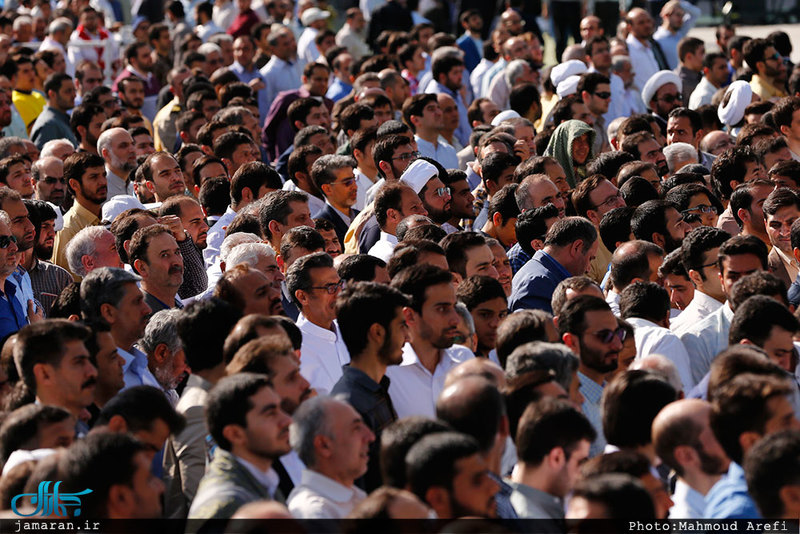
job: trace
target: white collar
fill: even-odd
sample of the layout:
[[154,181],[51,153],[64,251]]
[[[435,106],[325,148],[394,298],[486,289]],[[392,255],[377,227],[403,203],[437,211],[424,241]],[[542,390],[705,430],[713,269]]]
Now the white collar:
[[354,486],[347,487],[335,480],[316,471],[307,468],[303,470],[301,478],[301,485],[313,489],[314,492],[333,502],[343,504],[349,502],[357,495],[360,490]]
[[251,473],[257,481],[265,487],[270,496],[274,496],[279,484],[279,475],[271,468],[265,472],[260,469],[253,464],[240,457],[234,455],[237,461]]
[[388,242],[392,244],[398,244],[398,240],[396,236],[396,235],[389,234],[383,231],[381,231],[379,240]]
[[319,326],[311,322],[300,312],[296,324],[303,332],[305,334],[322,339],[329,342],[335,342],[339,336],[339,332],[338,325],[334,319],[333,325],[333,331]]

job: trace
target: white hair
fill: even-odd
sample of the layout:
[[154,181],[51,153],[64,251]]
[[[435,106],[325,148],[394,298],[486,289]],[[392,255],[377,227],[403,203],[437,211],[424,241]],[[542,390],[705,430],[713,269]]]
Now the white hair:
[[62,31],[70,31],[73,26],[72,22],[68,18],[64,17],[59,17],[54,20],[49,24],[48,29],[48,35],[52,35],[55,33]]
[[115,128],[111,128],[105,131],[98,137],[97,144],[97,150],[99,155],[103,157],[102,153],[104,149],[110,147],[111,143],[111,139],[116,133],[123,132],[128,132],[123,128],[117,127]]
[[197,52],[205,56],[212,53],[217,52],[221,53],[222,51],[220,46],[214,43],[210,42],[206,42],[201,45],[197,50]]
[[74,146],[68,141],[64,139],[54,139],[46,142],[43,146],[40,153],[40,158],[51,157],[55,157],[53,153],[56,149],[56,148],[65,144],[70,146],[74,151]]
[[525,73],[526,68],[530,69],[528,62],[523,59],[515,59],[508,63],[503,74],[508,88],[512,88],[515,84],[517,79]]
[[12,28],[16,31],[24,24],[33,25],[33,20],[30,16],[23,15],[16,18],[13,22]]
[[220,255],[219,253],[220,260],[227,263],[227,258],[231,251],[238,245],[246,243],[254,243],[261,242],[262,238],[253,233],[243,232],[237,232],[226,237],[220,247]]
[[95,256],[97,249],[97,242],[104,234],[111,233],[104,226],[89,226],[81,230],[68,242],[66,250],[67,261],[71,272],[80,277],[85,277],[87,272],[81,260],[84,256]]
[[0,222],[2,222],[6,224],[10,229],[11,226],[11,219],[9,215],[8,215],[6,211],[0,210]]
[[667,163],[670,174],[674,173],[683,166],[689,163],[698,163],[697,150],[690,144],[681,142],[677,142],[666,146],[662,149]]
[[630,370],[651,370],[660,376],[675,389],[678,393],[683,392],[684,388],[677,368],[674,363],[665,356],[658,354],[650,354],[640,359],[636,359],[629,367]]
[[276,257],[272,247],[267,244],[259,242],[253,243],[245,243],[237,245],[230,251],[226,257],[226,270],[234,266],[241,264],[246,264],[255,269],[261,259],[265,257]]

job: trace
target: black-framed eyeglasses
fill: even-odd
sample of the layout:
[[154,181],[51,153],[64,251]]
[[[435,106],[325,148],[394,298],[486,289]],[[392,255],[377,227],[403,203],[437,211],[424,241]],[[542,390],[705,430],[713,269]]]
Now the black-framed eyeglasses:
[[66,182],[65,178],[61,177],[60,178],[51,176],[45,176],[43,179],[44,183],[48,185],[53,185],[57,183],[59,183],[66,186]]
[[620,327],[613,330],[609,329],[603,329],[593,334],[598,339],[605,344],[611,343],[615,337],[618,338],[621,343],[625,341],[627,334],[626,330]]
[[600,203],[596,205],[596,208],[599,208],[603,206],[608,205],[623,198],[621,193],[617,192],[616,194],[609,197],[607,199]]
[[705,214],[717,214],[718,212],[717,208],[714,206],[702,204],[692,208],[688,208],[680,212],[685,216],[693,213],[691,212],[699,212]]
[[411,161],[415,160],[420,156],[420,152],[415,151],[403,154],[391,158],[392,160]]
[[333,295],[337,293],[343,289],[345,285],[345,280],[341,279],[343,280],[338,281],[340,282],[327,284],[323,286],[312,286],[308,289],[314,289],[325,290],[329,295]]
[[607,99],[611,97],[611,93],[606,91],[602,91],[604,92],[595,92],[594,95],[599,98],[603,99]]
[[675,102],[682,102],[682,96],[679,94],[669,94],[658,99],[662,101],[669,104]]
[[356,178],[355,177],[351,177],[337,182],[332,182],[331,186],[332,185],[342,185],[346,187],[350,187],[352,185],[356,182]]
[[718,263],[716,260],[712,262],[707,264],[701,265],[701,268],[716,267],[718,267]]
[[434,192],[437,196],[442,197],[446,196],[451,194],[451,188],[449,187],[442,187],[434,190]]
[[15,236],[11,235],[0,235],[0,249],[5,249],[9,247],[11,243],[17,243],[17,240]]
[[764,61],[768,61],[773,60],[778,61],[782,61],[783,58],[782,57],[779,52],[776,51],[774,55],[765,58]]

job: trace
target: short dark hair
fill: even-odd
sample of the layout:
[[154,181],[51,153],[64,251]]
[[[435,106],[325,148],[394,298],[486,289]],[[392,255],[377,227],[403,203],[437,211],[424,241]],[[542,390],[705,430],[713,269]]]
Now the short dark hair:
[[486,245],[485,238],[480,234],[476,232],[462,232],[449,233],[440,243],[445,252],[450,270],[458,274],[463,278],[467,277],[466,267],[467,261],[467,251],[473,248],[480,247]]
[[560,399],[550,398],[543,398],[537,402],[528,405],[519,421],[515,438],[519,459],[526,464],[537,467],[553,449],[559,447],[563,449],[567,461],[582,439],[592,443],[596,437],[596,432],[589,420],[569,402]]
[[610,279],[614,287],[617,291],[621,291],[629,285],[637,278],[644,280],[648,280],[652,274],[649,261],[651,256],[664,256],[664,250],[660,247],[648,241],[639,240],[629,241],[627,245],[628,251],[625,255],[617,252],[613,255],[610,264]]
[[555,222],[548,232],[545,239],[545,246],[550,246],[562,248],[566,247],[579,240],[583,241],[583,252],[587,253],[597,239],[598,235],[596,230],[590,221],[581,217],[566,217]]
[[290,203],[295,202],[299,202],[308,203],[308,198],[305,193],[298,191],[291,191],[280,190],[271,192],[264,197],[259,209],[259,218],[263,235],[268,240],[272,238],[272,233],[269,227],[269,223],[273,220],[277,221],[284,225],[288,223],[288,218],[292,212]]
[[603,432],[608,442],[621,448],[633,448],[650,444],[652,440],[651,430],[653,420],[663,407],[677,399],[677,393],[673,387],[658,375],[650,371],[640,370],[628,370],[616,376],[605,388],[602,401],[602,414]]
[[230,182],[228,178],[219,176],[206,179],[200,187],[198,198],[201,205],[205,210],[207,215],[222,215],[226,210],[230,202]]
[[638,479],[629,475],[620,473],[608,473],[586,478],[578,482],[572,492],[573,498],[578,497],[601,504],[609,518],[616,521],[620,529],[625,528],[629,519],[656,520],[655,508],[650,494]]
[[500,298],[506,301],[506,296],[503,288],[499,281],[489,276],[474,275],[465,279],[457,288],[457,297],[459,301],[464,303],[470,312],[479,305],[490,300]]
[[391,333],[390,327],[391,323],[396,317],[397,309],[409,305],[409,299],[395,288],[382,284],[371,282],[356,282],[345,289],[338,297],[336,304],[338,323],[342,338],[352,359],[357,359],[366,348],[368,331],[371,326],[376,323],[383,327],[387,336]]
[[772,191],[764,202],[762,209],[765,219],[769,216],[775,215],[775,214],[779,209],[787,207],[794,207],[800,211],[800,196],[793,190],[786,187],[782,187]]
[[242,192],[246,187],[250,190],[255,199],[261,187],[266,187],[275,190],[281,189],[282,183],[280,176],[272,167],[262,162],[258,161],[256,162],[248,162],[239,167],[231,179],[230,192],[230,197],[233,204],[239,204],[242,200]]
[[576,94],[580,95],[584,90],[590,94],[594,94],[600,84],[610,84],[610,78],[598,72],[586,72],[580,76],[577,87]]
[[409,187],[398,182],[392,183],[385,184],[378,189],[374,199],[374,210],[376,219],[379,227],[384,228],[387,221],[388,210],[393,209],[400,212],[402,207],[402,192]]
[[374,281],[376,268],[386,268],[386,262],[379,258],[366,254],[353,254],[346,257],[339,264],[337,271],[341,279],[351,282],[370,282]]
[[250,399],[265,387],[273,387],[267,375],[251,373],[239,373],[221,379],[209,393],[206,402],[206,423],[210,434],[222,450],[230,451],[232,446],[230,442],[224,435],[223,431],[226,426],[232,424],[247,429],[247,413],[254,407]]
[[505,370],[508,356],[518,347],[528,342],[548,340],[546,326],[549,321],[552,326],[552,316],[543,310],[519,310],[506,318],[497,328],[496,348],[498,359]]
[[563,337],[563,334],[568,333],[579,336],[582,336],[586,327],[585,314],[592,311],[606,311],[611,312],[611,308],[602,298],[588,295],[580,295],[566,302],[559,316],[558,325],[559,335]]
[[213,144],[213,152],[216,157],[230,159],[238,147],[245,144],[250,144],[255,145],[254,140],[249,136],[243,133],[236,131],[228,131],[217,138]]
[[768,253],[766,245],[757,237],[750,235],[740,235],[732,237],[723,243],[720,247],[717,261],[721,274],[724,270],[724,260],[732,256],[750,254],[756,256],[761,261],[763,271],[768,269]]
[[797,460],[800,455],[800,432],[796,430],[784,430],[771,435],[769,439],[765,439],[756,443],[748,453],[743,466],[747,482],[748,492],[756,503],[763,517],[779,517],[787,512],[780,494],[781,490],[784,486],[800,484],[800,464]]
[[455,465],[457,461],[480,453],[480,446],[476,439],[463,433],[453,432],[441,432],[422,437],[416,444],[411,447],[406,456],[406,468],[407,486],[415,495],[424,500],[428,489],[435,486],[452,491],[452,483],[456,473]]
[[113,416],[118,415],[124,419],[127,425],[128,432],[151,431],[156,420],[161,420],[166,424],[171,434],[179,434],[185,426],[186,422],[184,416],[178,413],[161,390],[155,387],[146,385],[141,385],[124,389],[111,398],[103,407],[95,424],[99,426],[107,425]]
[[602,152],[587,164],[587,173],[590,175],[599,174],[611,180],[616,177],[620,168],[625,164],[636,160],[630,153],[622,151],[610,151],[608,152]]
[[184,309],[177,324],[178,335],[185,351],[187,364],[196,372],[214,368],[223,362],[223,347],[227,336],[241,317],[241,313],[234,307],[221,299],[213,298],[195,301]]
[[57,423],[71,418],[72,414],[63,408],[51,405],[27,404],[7,414],[0,426],[0,465],[5,465],[11,453],[17,450],[31,450],[39,448],[38,433],[44,426]]
[[712,431],[725,452],[731,460],[741,465],[744,454],[740,441],[741,434],[745,432],[754,432],[764,435],[765,425],[770,416],[769,399],[791,395],[791,385],[787,379],[746,373],[734,377],[729,381],[718,386],[711,401],[712,405],[710,424]]
[[653,282],[645,281],[637,281],[627,286],[621,293],[620,304],[621,317],[625,319],[634,318],[643,318],[657,324],[670,314],[670,300],[668,292],[664,288]]
[[507,184],[497,191],[489,202],[488,211],[489,218],[492,219],[495,213],[499,213],[504,224],[511,219],[519,218],[520,212],[519,207],[516,201],[515,195],[518,184]]
[[677,210],[676,204],[663,200],[649,200],[635,209],[631,221],[631,228],[634,235],[637,239],[648,241],[652,241],[652,234],[657,233],[665,236],[670,235],[666,225],[666,213],[669,208],[673,208]]
[[402,270],[392,279],[392,286],[411,298],[410,307],[418,313],[422,313],[422,308],[426,300],[427,289],[433,286],[443,284],[450,284],[452,280],[452,276],[451,272],[429,264],[417,264]]
[[693,135],[694,135],[703,128],[702,119],[699,113],[695,110],[684,107],[678,107],[669,112],[668,118],[686,118],[689,120]]
[[404,102],[402,110],[404,121],[415,134],[416,128],[411,120],[411,116],[421,116],[426,105],[432,102],[437,102],[437,97],[433,94],[417,94],[411,97]]
[[311,286],[311,270],[317,268],[333,268],[333,260],[326,252],[316,252],[297,259],[287,270],[286,275],[286,286],[292,300],[298,308],[302,310],[302,305],[297,298],[296,291],[301,290],[308,290]]
[[599,227],[599,233],[604,245],[608,250],[613,252],[616,248],[616,243],[621,242],[626,242],[630,240],[631,230],[630,221],[635,210],[633,207],[620,207],[612,210],[603,215]]
[[743,49],[743,55],[749,66],[757,73],[757,62],[765,62],[764,56],[767,48],[774,45],[766,39],[758,38],[754,39],[751,39],[744,44]]
[[531,246],[531,243],[535,238],[544,242],[548,231],[546,223],[547,219],[557,219],[559,215],[558,208],[552,204],[547,204],[546,206],[530,209],[520,213],[515,224],[515,231],[519,244],[523,251],[532,256],[535,252]]
[[[739,306],[755,295],[761,295],[770,297],[788,307],[788,301],[786,291],[786,287],[782,280],[770,272],[762,271],[757,271],[741,277],[741,278],[734,283],[730,290],[728,297],[729,304],[732,310],[736,312]],[[768,334],[768,329],[763,333]]]
[[69,341],[85,341],[90,335],[89,329],[80,323],[69,321],[65,319],[53,319],[47,321],[35,323],[25,326],[18,331],[14,348],[14,359],[20,371],[20,378],[27,388],[35,394],[37,392],[36,381],[33,369],[36,364],[46,364],[59,367],[66,351],[65,343]]
[[746,339],[761,347],[770,338],[773,327],[779,327],[794,335],[800,328],[800,324],[788,308],[770,296],[761,294],[752,296],[736,307],[735,313],[731,323],[728,340],[730,345],[737,344]]
[[390,278],[394,279],[397,274],[407,268],[418,264],[421,255],[431,253],[440,255],[446,259],[444,251],[437,242],[427,239],[421,239],[413,240],[408,239],[398,244],[389,260],[387,264],[387,268]]
[[405,488],[407,484],[405,459],[408,451],[426,435],[451,431],[450,427],[441,421],[419,416],[410,416],[398,420],[385,427],[381,434],[380,464],[383,482],[387,486],[398,488]]
[[[105,167],[105,162],[99,155],[86,152],[76,152],[68,156],[64,161],[64,169],[63,173],[65,181],[69,184],[69,181],[73,179],[82,184],[83,173],[90,168]],[[73,193],[72,188],[67,186]]]
[[704,258],[704,254],[708,251],[721,246],[730,238],[729,234],[723,230],[706,226],[701,226],[691,231],[684,239],[680,248],[681,254],[681,260],[687,272],[691,270],[697,271],[704,281],[706,278],[703,270]]
[[85,102],[73,109],[69,120],[71,129],[80,143],[82,139],[77,127],[81,126],[88,129],[89,125],[94,117],[101,114],[105,114],[104,109],[98,105]]
[[717,156],[712,165],[710,174],[710,178],[713,192],[717,198],[723,201],[729,199],[733,191],[731,182],[736,181],[742,184],[747,173],[746,163],[759,162],[758,156],[754,153],[751,147],[745,146],[736,146],[730,148]]
[[302,248],[311,251],[322,251],[325,247],[325,241],[321,234],[314,228],[306,226],[301,226],[290,229],[282,238],[279,253],[285,260],[294,248]]

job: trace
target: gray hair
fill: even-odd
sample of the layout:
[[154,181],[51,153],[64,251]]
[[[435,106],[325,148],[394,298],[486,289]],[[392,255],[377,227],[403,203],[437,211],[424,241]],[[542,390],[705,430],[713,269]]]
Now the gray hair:
[[210,42],[218,45],[222,42],[233,42],[233,37],[225,33],[217,33],[208,38],[208,42]]
[[177,332],[177,324],[183,312],[177,309],[169,309],[157,312],[150,319],[146,327],[143,337],[138,343],[140,347],[148,356],[154,353],[157,347],[164,343],[170,351],[174,353],[182,348],[182,344]]
[[412,214],[401,220],[397,225],[395,234],[399,242],[402,241],[409,229],[415,226],[425,224],[434,224],[432,220],[429,217],[417,214]]
[[222,50],[220,46],[212,42],[206,42],[198,47],[197,52],[205,56],[215,52],[222,53]]
[[331,437],[333,433],[328,415],[327,405],[334,402],[343,402],[333,398],[321,395],[302,402],[293,415],[293,421],[290,427],[290,443],[292,447],[306,466],[313,469],[316,463],[316,452],[314,444],[316,436],[320,435]]
[[331,183],[336,180],[335,171],[344,168],[353,168],[357,167],[357,162],[351,156],[331,154],[332,155],[324,155],[318,158],[313,164],[311,170],[312,178],[317,185]]
[[698,159],[697,150],[690,144],[681,142],[677,142],[666,146],[663,149],[663,153],[667,162],[669,173],[674,173],[683,165],[692,162],[697,163]]
[[227,107],[221,110],[216,114],[215,119],[229,126],[242,125],[244,124],[245,115],[251,115],[251,112],[243,106],[230,106],[232,107]]
[[554,378],[565,390],[569,391],[574,375],[578,368],[579,360],[566,346],[561,344],[537,341],[523,344],[515,349],[508,357],[506,363],[506,376],[512,378],[526,372],[534,370],[552,370],[555,374]]
[[43,146],[40,153],[40,159],[47,157],[55,157],[53,153],[56,147],[60,146],[64,144],[69,145],[74,151],[74,146],[68,141],[64,139],[54,139],[46,142]]
[[48,35],[52,35],[55,33],[62,31],[67,31],[72,29],[73,25],[71,20],[65,17],[58,17],[51,22],[48,27]]
[[518,78],[525,73],[526,69],[531,69],[527,61],[523,59],[515,59],[508,63],[503,74],[507,85],[509,89],[513,87]]
[[636,359],[629,367],[630,370],[650,370],[654,372],[667,382],[678,392],[685,390],[678,371],[674,363],[665,356],[658,354],[648,354],[640,359]]
[[455,309],[458,314],[464,321],[469,331],[469,335],[475,334],[475,327],[474,320],[466,305],[462,302],[456,302]]
[[67,261],[71,272],[76,275],[82,277],[86,276],[87,272],[81,261],[83,256],[95,256],[97,249],[97,240],[107,233],[112,233],[103,226],[89,226],[79,231],[67,244],[66,253]]
[[431,63],[445,57],[450,56],[457,57],[463,60],[464,53],[459,47],[455,46],[444,46],[436,49],[431,55]]
[[30,16],[23,15],[14,19],[12,27],[15,31],[19,29],[23,24],[28,24],[33,25],[33,20]]
[[23,139],[19,137],[12,136],[0,138],[0,159],[7,157],[11,154],[11,150],[15,148],[21,148],[23,152],[26,152],[26,146]]
[[104,323],[100,309],[103,304],[109,304],[113,307],[117,308],[124,297],[127,284],[140,282],[141,278],[137,275],[120,268],[102,267],[89,272],[80,284],[80,299],[81,311],[86,319],[99,321]]
[[121,131],[127,133],[126,129],[119,127],[111,128],[105,131],[98,137],[97,144],[97,148],[98,154],[102,157],[102,153],[105,148],[110,148],[111,142],[111,138],[117,133]]
[[232,249],[226,257],[226,270],[234,266],[241,264],[246,264],[251,267],[255,268],[261,258],[266,257],[276,257],[272,247],[267,244],[258,242],[259,243],[245,243],[238,245]]
[[6,211],[0,210],[0,222],[2,222],[6,224],[9,228],[10,230],[11,224],[11,219],[9,215],[8,215]]
[[238,232],[225,237],[220,247],[220,252],[219,256],[221,261],[226,261],[229,254],[236,246],[246,243],[257,243],[262,241],[262,238],[253,233],[245,232]]
[[630,56],[621,55],[617,55],[612,57],[612,61],[611,68],[612,72],[618,72],[624,70],[627,65],[631,64]]
[[270,46],[274,46],[278,44],[278,39],[282,36],[289,34],[291,32],[290,28],[282,24],[276,23],[271,25],[269,35],[267,39]]

